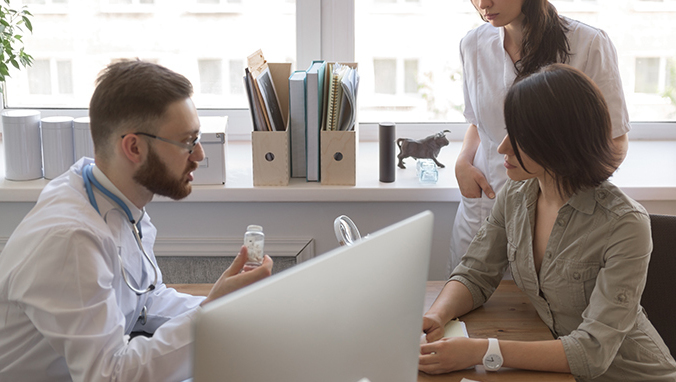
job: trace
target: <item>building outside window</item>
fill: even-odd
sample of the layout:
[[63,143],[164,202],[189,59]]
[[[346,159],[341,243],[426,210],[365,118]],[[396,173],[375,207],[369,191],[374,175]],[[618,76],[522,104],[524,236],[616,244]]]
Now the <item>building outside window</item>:
[[[484,23],[468,0],[321,0],[320,4],[353,4],[353,18],[322,25],[324,17],[305,19],[296,18],[296,6],[309,7],[319,0],[161,0],[23,0],[34,15],[34,33],[24,36],[27,51],[37,58],[33,68],[11,73],[4,94],[7,108],[87,108],[97,73],[113,60],[124,58],[150,59],[187,76],[196,87],[195,102],[199,109],[219,109],[224,113],[249,108],[242,82],[247,56],[260,48],[269,62],[291,62],[293,70],[306,69],[311,62],[296,62],[303,51],[297,51],[296,42],[301,38],[326,35],[327,28],[337,44],[342,44],[343,29],[354,27],[354,56],[349,59],[358,63],[361,77],[358,102],[360,123],[387,120],[410,123],[463,123],[462,73],[459,56],[459,42],[468,31]],[[676,0],[552,0],[560,13],[606,31],[616,46],[631,121],[676,121],[676,105],[673,74],[676,51],[673,38],[676,34]],[[297,37],[296,30],[313,31]]]

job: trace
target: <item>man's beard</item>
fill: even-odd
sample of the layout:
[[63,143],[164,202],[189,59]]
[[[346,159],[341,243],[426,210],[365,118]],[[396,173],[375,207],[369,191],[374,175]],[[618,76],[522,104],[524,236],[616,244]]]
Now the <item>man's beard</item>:
[[185,175],[195,170],[199,165],[195,162],[190,162],[186,169],[178,179],[172,177],[167,167],[161,160],[157,154],[150,147],[146,161],[136,172],[133,177],[135,181],[153,193],[176,200],[182,199],[188,196],[191,192],[192,187],[190,182],[185,182]]

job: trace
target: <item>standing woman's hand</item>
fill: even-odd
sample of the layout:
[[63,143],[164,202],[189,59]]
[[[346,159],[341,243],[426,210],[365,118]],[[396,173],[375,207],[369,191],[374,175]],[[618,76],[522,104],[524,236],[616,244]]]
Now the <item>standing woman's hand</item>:
[[480,198],[483,191],[491,199],[495,197],[495,193],[486,179],[485,175],[477,168],[472,164],[479,145],[481,141],[476,124],[470,124],[465,134],[462,147],[459,155],[456,161],[455,170],[456,177],[461,194],[466,198]]
[[462,196],[469,198],[479,198],[482,196],[482,192],[492,199],[495,197],[494,191],[486,179],[483,173],[470,162],[467,160],[459,157],[456,162],[455,171],[458,184]]

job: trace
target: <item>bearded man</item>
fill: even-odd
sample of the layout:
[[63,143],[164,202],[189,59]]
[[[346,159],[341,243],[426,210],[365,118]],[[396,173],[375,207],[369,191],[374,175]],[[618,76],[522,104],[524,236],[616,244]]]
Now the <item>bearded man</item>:
[[[143,207],[157,194],[178,200],[190,195],[193,172],[205,155],[200,140],[200,123],[192,98],[192,85],[185,77],[161,66],[136,60],[112,63],[100,75],[88,109],[96,159],[82,158],[65,173],[46,185],[34,207],[15,230],[0,255],[0,381],[180,381],[191,377],[192,322],[199,307],[219,297],[270,275],[273,262],[267,255],[261,267],[242,272],[248,255],[244,246],[231,265],[222,275],[206,298],[182,294],[165,286],[153,252],[156,231]],[[147,336],[133,336],[142,331]]]

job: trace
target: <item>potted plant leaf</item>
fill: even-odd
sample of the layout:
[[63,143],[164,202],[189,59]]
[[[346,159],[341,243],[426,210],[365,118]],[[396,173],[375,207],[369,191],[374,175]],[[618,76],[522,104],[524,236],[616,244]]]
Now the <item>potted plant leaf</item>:
[[6,77],[9,77],[9,64],[18,69],[32,65],[33,57],[24,51],[23,35],[24,27],[32,34],[32,25],[29,18],[33,16],[28,10],[26,6],[16,9],[12,7],[9,0],[3,0],[0,3],[0,42],[1,46],[0,53],[0,82],[4,85]]

